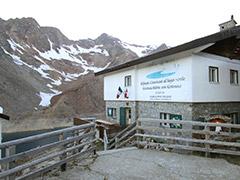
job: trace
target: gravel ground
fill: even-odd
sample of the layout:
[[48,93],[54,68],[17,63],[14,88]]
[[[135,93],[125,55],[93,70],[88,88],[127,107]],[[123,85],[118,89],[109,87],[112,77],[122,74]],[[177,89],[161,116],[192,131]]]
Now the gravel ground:
[[105,153],[100,153],[98,158],[90,160],[80,163],[80,165],[63,173],[59,174],[59,176],[46,178],[46,179],[57,180],[143,180],[147,179],[156,180],[162,179],[177,180],[184,180],[188,179],[201,180],[214,180],[212,179],[236,180],[240,179],[240,166],[228,163],[226,160],[220,159],[214,159],[188,155],[179,154],[154,150],[141,150],[131,148],[133,149],[112,151]]

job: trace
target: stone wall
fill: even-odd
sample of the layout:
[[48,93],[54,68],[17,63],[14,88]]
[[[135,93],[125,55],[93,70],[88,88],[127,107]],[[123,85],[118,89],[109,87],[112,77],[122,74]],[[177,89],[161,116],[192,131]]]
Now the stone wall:
[[[148,101],[150,102],[138,102],[138,115],[136,115],[140,118],[149,118],[160,119],[160,114],[161,112],[164,113],[181,115],[182,116],[182,120],[191,121],[192,119],[192,104],[190,103],[186,103],[160,102],[152,102]],[[146,126],[151,125],[149,126],[154,126],[158,127],[159,125],[159,123],[155,122],[150,123],[146,122],[148,123],[142,123],[142,125]],[[185,129],[191,129],[192,127],[188,125],[183,125],[182,128]],[[186,134],[184,135],[187,137],[192,135]]]
[[159,119],[160,117],[160,112],[168,113],[173,114],[177,114],[182,115],[182,119],[185,120],[192,120],[192,103],[182,103],[164,102],[153,102],[147,101],[149,102],[137,102],[138,104],[138,114],[137,116],[141,118],[141,117],[146,118],[155,118]]
[[117,117],[114,119],[109,119],[119,123],[120,115],[120,107],[130,107],[131,109],[132,122],[133,122],[138,118],[155,118],[159,119],[160,117],[160,112],[172,114],[177,114],[182,115],[182,119],[185,120],[199,120],[199,118],[211,115],[212,114],[221,114],[238,113],[238,119],[240,119],[240,102],[224,103],[226,102],[216,103],[200,103],[168,102],[162,102],[140,101],[128,101],[130,102],[122,101],[106,101],[106,118],[107,116],[107,109],[108,107],[112,108],[116,108],[116,113]]
[[[176,103],[162,102],[138,101],[140,102],[132,101],[127,102],[125,101],[106,101],[106,117],[110,120],[112,120],[119,123],[120,115],[120,107],[130,107],[131,109],[132,122],[133,122],[138,118],[155,118],[159,119],[160,117],[160,112],[168,113],[173,114],[177,114],[182,115],[183,120],[191,120],[192,118],[192,104],[190,103]],[[116,108],[116,118],[111,118],[107,117],[107,108]]]
[[[117,123],[119,123],[120,117],[120,107],[127,107],[131,108],[131,122],[135,122],[136,118],[136,102],[134,101],[127,101],[129,102],[123,101],[106,101],[106,113],[105,111],[107,119],[113,121]],[[116,108],[116,118],[112,118],[107,116],[107,108]]]
[[211,114],[223,114],[221,115],[233,113],[238,113],[238,119],[240,119],[240,102],[222,102],[220,103],[194,103],[192,109],[193,107],[193,120],[197,120],[202,117],[207,116]]

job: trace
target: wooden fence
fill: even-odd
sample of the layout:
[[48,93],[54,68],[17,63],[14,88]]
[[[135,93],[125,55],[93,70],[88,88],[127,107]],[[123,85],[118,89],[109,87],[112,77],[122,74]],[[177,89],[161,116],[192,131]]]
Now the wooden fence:
[[[134,123],[128,126],[120,132],[113,138],[108,141],[110,142],[107,142],[107,149],[114,149],[119,148],[123,146],[129,142],[129,141],[134,139],[135,138],[136,128],[136,122],[134,122]],[[106,139],[105,137],[104,139]],[[104,143],[106,143],[105,141]]]
[[240,155],[240,125],[236,124],[218,123],[212,123],[191,121],[173,120],[166,120],[154,119],[142,118],[138,120],[136,130],[137,128],[137,132],[135,135],[137,138],[137,142],[138,146],[154,146],[157,148],[180,149],[185,150],[205,152],[207,155],[210,153],[228,154],[231,155]]
[[[89,123],[83,125],[71,127],[59,130],[41,134],[28,137],[7,142],[0,144],[0,149],[5,150],[5,157],[0,160],[1,170],[0,175],[0,179],[31,179],[34,177],[42,175],[47,172],[53,169],[60,167],[63,172],[66,168],[66,163],[73,160],[77,158],[80,159],[91,153],[95,153],[95,147],[94,143],[96,139],[95,138],[95,132],[96,132],[94,123]],[[58,140],[54,142],[42,145],[42,146],[33,148],[29,150],[15,154],[15,150],[17,145],[36,141],[50,138],[55,136]]]

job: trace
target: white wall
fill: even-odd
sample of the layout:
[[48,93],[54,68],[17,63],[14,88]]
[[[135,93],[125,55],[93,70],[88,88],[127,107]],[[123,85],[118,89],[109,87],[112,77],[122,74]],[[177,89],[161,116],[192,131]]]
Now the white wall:
[[[240,74],[240,61],[236,60],[230,60],[227,58],[221,57],[219,56],[202,53],[198,55],[193,55],[193,59],[192,63],[193,67],[193,102],[223,102],[236,101],[240,101],[240,86],[238,85],[231,85],[230,82],[230,69],[237,70],[239,71],[239,72],[238,76]],[[209,66],[215,66],[219,68],[219,83],[210,83],[209,80],[209,71],[208,73]]]
[[[137,100],[146,101],[152,101],[187,102],[191,101],[192,97],[192,89],[191,82],[192,84],[191,73],[191,57],[187,57],[189,58],[184,58],[174,61],[158,65],[137,70]],[[148,76],[156,72],[160,72],[161,70],[160,77],[162,74],[162,77],[156,78],[149,78]]]
[[132,79],[132,84],[134,84],[136,82],[135,77],[135,70],[133,69],[134,70],[130,70],[119,73],[117,73],[107,76],[104,77],[104,100],[127,100],[127,99],[124,98],[124,91],[122,94],[119,99],[116,98],[119,86],[120,86],[123,91],[127,90],[125,89],[127,88],[129,96],[129,98],[128,100],[135,100],[135,86],[133,85],[129,87],[125,87],[124,84],[124,77],[130,75],[131,75]]
[[[230,82],[230,69],[237,70],[239,71],[239,84],[240,84],[240,60],[232,60],[219,56],[203,53],[199,53],[191,56],[166,63],[146,67],[137,69],[137,68],[123,72],[115,73],[108,75],[104,78],[104,100],[125,100],[146,101],[176,102],[225,102],[240,101],[240,85],[231,85]],[[123,94],[119,99],[116,98],[117,91],[119,86],[120,86],[124,92],[124,77],[131,74],[132,78],[132,86],[127,88],[129,93],[129,99],[125,99]],[[215,66],[219,68],[219,83],[209,83],[209,66]],[[166,77],[153,78],[149,78],[149,75],[161,71],[160,76],[164,76]]]
[[[135,69],[113,74],[107,75],[104,79],[104,100],[126,100],[149,101],[153,101],[188,102],[192,101],[192,80],[191,76],[192,70],[192,62],[191,57],[188,57],[166,63],[161,64],[152,66],[148,66],[144,68],[139,69]],[[128,89],[129,95],[129,99],[125,99],[123,95],[118,99],[116,98],[117,90],[119,86],[124,90],[124,77],[131,74],[132,78],[132,86]],[[152,73],[156,73],[159,72],[159,77],[153,78],[154,74]]]

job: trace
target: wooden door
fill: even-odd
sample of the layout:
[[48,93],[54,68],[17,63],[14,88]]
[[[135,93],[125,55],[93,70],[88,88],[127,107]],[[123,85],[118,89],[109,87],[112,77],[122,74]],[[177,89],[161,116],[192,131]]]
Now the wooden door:
[[120,107],[120,126],[123,128],[127,127],[126,126],[126,109],[124,107]]

